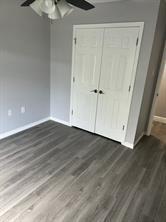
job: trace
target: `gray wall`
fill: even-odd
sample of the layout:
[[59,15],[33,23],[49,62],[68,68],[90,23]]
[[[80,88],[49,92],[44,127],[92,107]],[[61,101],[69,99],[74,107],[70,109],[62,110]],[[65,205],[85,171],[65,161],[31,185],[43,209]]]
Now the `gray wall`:
[[[22,1],[12,0],[1,0],[0,3],[0,73],[0,133],[2,133],[41,119],[49,116],[50,108],[49,110],[50,104],[50,28],[48,20],[45,20],[37,15],[29,8],[21,8],[18,4]],[[20,106],[26,106],[26,112],[24,115],[20,114]],[[8,117],[7,113],[8,109],[11,109],[13,113],[12,117]]]
[[165,69],[163,74],[160,87],[158,101],[157,99],[156,109],[155,116],[163,117],[166,118],[166,66],[165,64]]
[[68,122],[69,120],[70,97],[71,77],[72,48],[72,29],[74,24],[106,23],[121,22],[145,22],[145,26],[141,50],[138,67],[132,102],[131,111],[127,133],[126,141],[132,143],[134,142],[137,126],[140,110],[144,89],[148,68],[154,37],[155,30],[159,6],[159,0],[153,0],[142,3],[142,1],[138,2],[133,2],[129,1],[124,2],[108,3],[96,4],[96,8],[90,12],[86,12],[76,9],[71,15],[60,21],[55,22],[51,27],[51,116],[58,119]]
[[166,4],[164,0],[162,0],[160,5],[158,17],[156,27],[155,34],[150,61],[148,71],[146,82],[143,99],[138,124],[135,140],[144,132],[146,132],[149,120],[149,117],[153,100],[157,81],[158,76],[162,58],[164,47],[166,35]]

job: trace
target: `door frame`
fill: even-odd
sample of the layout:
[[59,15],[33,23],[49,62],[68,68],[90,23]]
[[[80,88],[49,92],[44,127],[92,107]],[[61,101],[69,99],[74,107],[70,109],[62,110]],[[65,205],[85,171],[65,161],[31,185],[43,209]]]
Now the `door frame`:
[[149,121],[147,130],[146,135],[149,136],[151,135],[151,131],[153,126],[153,122],[155,114],[156,107],[160,89],[162,79],[166,64],[166,41],[165,44],[163,54],[161,61],[160,69],[159,72],[156,85],[154,96],[152,104],[151,111],[149,117]]
[[[74,78],[74,72],[75,54],[75,49],[76,43],[75,45],[76,37],[76,30],[79,29],[88,29],[107,28],[111,28],[132,27],[134,28],[135,27],[139,28],[139,35],[138,37],[139,39],[137,47],[134,61],[133,72],[133,77],[131,83],[130,100],[129,111],[131,108],[132,98],[135,81],[137,69],[139,58],[142,40],[144,28],[144,22],[125,22],[123,23],[114,23],[96,24],[90,24],[74,25],[73,27],[72,52],[72,59],[71,78],[71,85],[70,104],[70,124],[72,127],[72,117],[73,107],[72,109],[73,104]],[[128,121],[127,122],[127,126],[125,127],[124,134],[124,140],[120,142],[130,148],[133,148],[134,145],[132,144],[129,145],[125,140],[128,127]],[[129,113],[128,120],[129,118],[130,114],[130,110]]]

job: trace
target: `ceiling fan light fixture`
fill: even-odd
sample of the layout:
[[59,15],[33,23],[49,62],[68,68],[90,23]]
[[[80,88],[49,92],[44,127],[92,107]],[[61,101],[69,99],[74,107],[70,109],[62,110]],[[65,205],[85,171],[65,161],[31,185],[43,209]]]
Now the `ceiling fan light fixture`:
[[72,6],[85,10],[89,10],[94,8],[95,6],[90,3],[86,0],[25,0],[21,5],[21,7],[28,7],[30,6],[37,14],[41,16],[45,13],[49,16],[47,17],[53,20],[56,19],[64,18],[62,17],[69,15],[74,9]]
[[55,4],[53,0],[43,0],[40,6],[42,11],[47,14],[50,14],[54,13],[55,9]]
[[55,5],[55,9],[53,13],[48,14],[48,18],[52,20],[60,19],[61,17],[61,15],[57,6],[58,5]]
[[38,0],[34,1],[31,5],[30,3],[30,6],[40,17],[41,15],[42,17],[43,13],[40,6],[41,6],[42,2],[42,0]]
[[67,0],[60,0],[57,4],[57,6],[60,12],[62,18],[65,16],[69,15],[73,10],[74,10],[72,6],[69,5],[66,1]]

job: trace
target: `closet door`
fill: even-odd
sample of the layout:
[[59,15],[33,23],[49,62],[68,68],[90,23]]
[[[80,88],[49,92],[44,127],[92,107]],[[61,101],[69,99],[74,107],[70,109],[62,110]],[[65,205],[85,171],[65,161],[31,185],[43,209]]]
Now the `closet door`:
[[134,27],[135,28],[111,28],[105,29],[103,54],[101,71],[100,86],[100,91],[98,100],[97,115],[95,131],[96,133],[110,138],[117,141],[123,141],[125,134],[125,129],[127,124],[131,99],[130,91],[133,86],[131,86],[133,75],[133,69],[135,58],[137,44],[137,40],[139,32],[139,29]]
[[75,56],[74,61],[74,83],[72,101],[73,106],[72,117],[72,125],[89,131],[94,132],[96,113],[98,93],[98,88],[100,73],[102,50],[103,39],[104,29],[76,29],[76,46],[74,56]]

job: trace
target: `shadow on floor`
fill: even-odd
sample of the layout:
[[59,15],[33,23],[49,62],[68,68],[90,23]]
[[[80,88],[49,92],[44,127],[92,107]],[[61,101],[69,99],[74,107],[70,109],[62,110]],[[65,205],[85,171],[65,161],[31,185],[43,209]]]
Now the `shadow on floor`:
[[155,137],[161,141],[166,144],[166,124],[154,121],[153,124],[151,135]]

